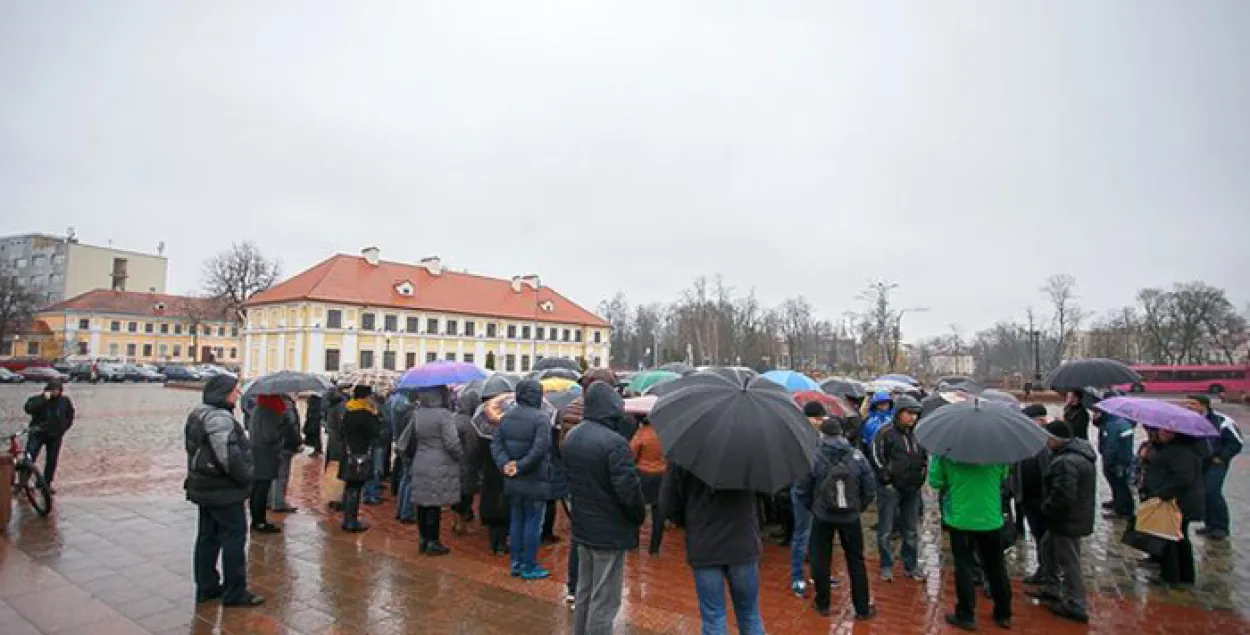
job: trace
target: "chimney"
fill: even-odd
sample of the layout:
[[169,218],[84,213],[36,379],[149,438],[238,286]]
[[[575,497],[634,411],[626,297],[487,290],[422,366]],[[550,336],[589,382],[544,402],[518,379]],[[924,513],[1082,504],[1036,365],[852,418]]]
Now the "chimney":
[[522,286],[527,286],[536,291],[541,288],[541,282],[539,276],[535,274],[530,274],[521,276],[514,276],[511,280],[511,284],[513,291],[518,293],[522,291]]
[[371,246],[363,249],[361,252],[365,259],[370,265],[377,266],[379,263],[380,250],[375,246]]
[[440,257],[436,255],[423,258],[419,261],[419,266],[424,267],[432,276],[439,276],[443,272],[443,266]]

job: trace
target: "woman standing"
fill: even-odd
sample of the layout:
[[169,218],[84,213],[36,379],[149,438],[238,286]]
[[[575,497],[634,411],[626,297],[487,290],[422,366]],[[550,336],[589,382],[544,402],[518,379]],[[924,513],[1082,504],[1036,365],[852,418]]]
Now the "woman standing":
[[358,516],[363,487],[370,477],[372,463],[370,451],[380,435],[382,423],[371,398],[372,390],[369,386],[355,386],[352,391],[352,399],[347,402],[342,421],[342,429],[345,451],[339,470],[339,478],[345,482],[343,506],[344,510],[343,531],[362,532],[368,529],[367,525],[359,521]]
[[288,395],[280,396],[284,407],[282,427],[282,448],[280,453],[277,477],[273,480],[270,490],[268,504],[269,510],[278,513],[294,513],[298,509],[287,501],[287,492],[289,485],[291,473],[291,466],[294,455],[302,451],[302,441],[298,409],[294,398]]
[[468,391],[459,395],[454,421],[462,451],[460,466],[460,484],[461,496],[456,510],[457,518],[453,530],[457,533],[463,533],[473,518],[473,498],[481,489],[479,476],[480,468],[478,461],[479,438],[471,422],[472,417],[481,403],[480,394],[474,391]]
[[1205,510],[1205,492],[1202,472],[1203,456],[1197,439],[1165,430],[1152,431],[1150,449],[1140,456],[1144,470],[1141,496],[1145,498],[1158,498],[1164,501],[1175,501],[1182,514],[1181,541],[1169,542],[1161,558],[1161,577],[1155,583],[1165,586],[1194,584],[1196,576],[1192,544],[1188,533],[1191,522],[1203,519]]
[[324,414],[322,404],[322,395],[314,393],[307,398],[307,408],[304,426],[303,425],[304,444],[312,448],[311,458],[319,458],[322,454],[322,438],[321,431]]
[[651,516],[651,533],[649,545],[649,554],[655,555],[659,554],[663,533],[664,519],[658,507],[660,486],[667,468],[667,463],[663,453],[662,445],[648,418],[644,417],[640,419],[640,426],[629,444],[641,479],[643,495]]
[[256,406],[251,417],[249,433],[252,443],[253,473],[253,484],[251,498],[251,528],[253,532],[263,534],[274,534],[281,533],[281,528],[267,521],[266,512],[269,504],[270,492],[273,481],[279,476],[283,439],[286,406],[280,395],[266,395],[256,397]]
[[417,396],[418,406],[410,417],[410,423],[401,442],[404,446],[406,456],[412,457],[411,477],[412,499],[417,508],[417,518],[421,539],[420,552],[430,556],[444,556],[451,551],[439,541],[441,507],[457,504],[461,498],[460,469],[463,451],[450,407],[450,394],[446,386],[434,389],[418,391]]

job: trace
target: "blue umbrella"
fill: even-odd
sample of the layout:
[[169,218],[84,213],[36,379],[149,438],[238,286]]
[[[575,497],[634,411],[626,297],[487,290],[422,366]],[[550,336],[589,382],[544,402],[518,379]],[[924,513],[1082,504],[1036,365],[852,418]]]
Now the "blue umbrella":
[[441,361],[435,361],[410,369],[404,373],[397,385],[398,389],[417,389],[464,384],[473,381],[486,378],[486,373],[473,364],[465,362]]
[[921,383],[916,379],[910,376],[902,374],[886,374],[877,378],[877,381],[890,381],[906,383],[916,387]]
[[789,370],[774,370],[763,373],[762,377],[782,386],[791,392],[798,392],[810,390],[817,391],[821,391],[820,385],[809,377],[801,373]]

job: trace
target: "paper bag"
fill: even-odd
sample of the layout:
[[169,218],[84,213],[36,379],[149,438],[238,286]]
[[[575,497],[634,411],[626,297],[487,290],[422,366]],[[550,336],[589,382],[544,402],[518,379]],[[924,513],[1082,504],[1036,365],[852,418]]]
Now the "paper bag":
[[321,490],[324,501],[328,503],[342,501],[344,488],[345,483],[338,478],[340,462],[336,461],[332,461],[327,466],[323,475],[321,486]]
[[1182,514],[1175,501],[1166,501],[1156,498],[1151,498],[1141,504],[1137,511],[1134,529],[1138,533],[1156,537],[1175,542],[1181,539]]

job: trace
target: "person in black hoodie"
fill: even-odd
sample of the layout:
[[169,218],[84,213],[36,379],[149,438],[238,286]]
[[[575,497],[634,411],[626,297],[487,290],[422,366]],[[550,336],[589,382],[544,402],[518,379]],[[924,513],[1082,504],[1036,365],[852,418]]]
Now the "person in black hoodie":
[[[1011,473],[1012,489],[1019,517],[1027,524],[1028,533],[1032,536],[1038,553],[1041,554],[1041,542],[1046,532],[1045,518],[1041,506],[1043,498],[1043,473],[1050,456],[1050,448],[1043,448],[1036,456],[1022,461],[1014,465]],[[1048,413],[1044,405],[1032,404],[1024,408],[1022,412],[1040,426],[1045,428],[1048,424]],[[1041,584],[1049,575],[1041,569],[1041,558],[1036,572],[1024,578],[1025,584]]]
[[921,492],[927,476],[928,454],[915,439],[914,427],[922,410],[921,404],[911,396],[901,395],[895,402],[894,420],[875,434],[872,441],[870,459],[876,471],[878,482],[878,543],[883,580],[890,582],[893,578],[893,554],[890,542],[893,531],[897,528],[903,537],[901,553],[906,577],[916,580],[925,580],[918,563],[918,526],[920,518]]
[[1066,398],[1063,415],[1063,420],[1070,426],[1075,438],[1089,440],[1088,430],[1090,423],[1090,416],[1085,404],[1086,396],[1085,390],[1069,390],[1065,394]]
[[[238,379],[231,375],[223,374],[210,379],[203,390],[202,403],[188,415],[184,430],[188,472],[184,485],[187,499],[198,506],[198,523],[194,557],[194,573],[197,603],[221,599],[226,606],[258,606],[265,600],[247,591],[246,562],[247,516],[244,503],[251,494],[253,475],[250,441],[243,427],[232,415],[239,396]],[[225,579],[218,573],[217,562],[220,556]]]
[[619,431],[624,419],[624,401],[610,385],[596,380],[586,391],[581,424],[571,429],[561,447],[568,478],[573,537],[578,553],[579,571],[576,592],[574,633],[578,635],[610,633],[621,603],[626,552],[639,546],[639,529],[647,514],[639,477],[628,442]]
[[370,386],[361,385],[353,388],[352,399],[346,403],[346,411],[342,419],[342,428],[345,450],[339,472],[340,477],[345,483],[343,507],[344,513],[342,530],[355,533],[367,530],[368,525],[359,521],[358,515],[364,486],[369,478],[372,465],[371,451],[381,434],[382,423],[377,411]]
[[1180,584],[1192,585],[1196,578],[1192,544],[1189,537],[1189,527],[1192,522],[1203,518],[1205,511],[1205,494],[1202,469],[1204,456],[1198,439],[1159,429],[1152,437],[1151,449],[1140,456],[1143,472],[1141,495],[1143,499],[1157,498],[1166,501],[1176,501],[1182,514],[1181,541],[1169,542],[1161,558],[1161,578],[1155,583],[1167,586]]
[[307,406],[304,427],[303,425],[304,444],[312,448],[311,458],[321,457],[323,448],[322,433],[322,428],[324,415],[322,394],[312,394],[307,399]]
[[26,450],[32,462],[37,462],[41,449],[47,448],[43,473],[45,481],[51,489],[56,473],[63,436],[74,424],[75,411],[71,400],[63,394],[63,384],[59,381],[52,381],[46,384],[43,393],[28,398],[24,407],[26,413],[31,416],[29,441]]
[[1066,422],[1057,422],[1048,428],[1053,436],[1047,443],[1051,454],[1043,474],[1043,496],[1041,505],[1046,524],[1046,533],[1041,542],[1040,556],[1044,563],[1042,568],[1047,574],[1043,588],[1035,595],[1047,603],[1049,610],[1058,616],[1082,623],[1088,623],[1086,592],[1081,571],[1081,539],[1093,533],[1097,501],[1096,453],[1088,441],[1073,437],[1073,432]]

